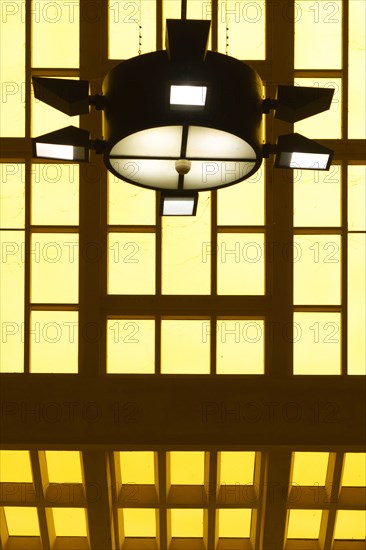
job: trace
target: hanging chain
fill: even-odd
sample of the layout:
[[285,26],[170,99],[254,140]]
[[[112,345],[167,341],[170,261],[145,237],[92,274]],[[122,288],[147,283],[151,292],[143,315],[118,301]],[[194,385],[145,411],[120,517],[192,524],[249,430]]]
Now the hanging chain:
[[229,53],[228,55],[229,50],[229,24],[230,20],[228,16],[228,0],[226,0],[225,3],[225,19],[226,35],[226,39],[225,52],[228,57]]
[[139,44],[138,55],[141,55],[142,51],[142,0],[140,0],[139,3],[139,19],[138,23],[139,27]]

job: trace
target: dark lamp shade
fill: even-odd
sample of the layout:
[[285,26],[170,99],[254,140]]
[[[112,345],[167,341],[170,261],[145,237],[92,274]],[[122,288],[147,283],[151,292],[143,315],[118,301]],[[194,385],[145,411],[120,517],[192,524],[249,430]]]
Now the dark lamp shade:
[[303,136],[297,133],[281,136],[279,136],[276,150],[275,167],[287,168],[292,169],[296,168],[314,170],[329,170],[333,157],[334,152],[318,143]]
[[279,85],[277,96],[275,118],[292,123],[299,121],[327,110],[330,108],[334,91],[334,89],[328,88],[304,87]]
[[34,138],[32,138],[32,145],[33,157],[38,158],[45,158],[57,160],[66,160],[82,162],[87,162],[89,159],[89,132],[85,130],[69,126],[69,127]]
[[89,113],[89,81],[83,80],[77,80],[50,78],[32,77],[35,98],[70,116],[74,116]]

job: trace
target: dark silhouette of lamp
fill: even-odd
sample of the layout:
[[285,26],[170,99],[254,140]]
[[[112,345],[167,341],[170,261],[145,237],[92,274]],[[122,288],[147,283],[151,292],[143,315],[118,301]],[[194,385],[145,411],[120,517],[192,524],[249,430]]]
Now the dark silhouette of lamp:
[[279,86],[276,100],[262,99],[263,85],[259,76],[249,65],[228,56],[207,50],[210,22],[197,20],[167,20],[166,50],[141,55],[120,63],[107,74],[103,83],[103,95],[89,96],[89,81],[33,77],[35,97],[70,116],[89,113],[90,105],[103,110],[103,140],[90,141],[88,132],[71,127],[33,139],[33,153],[35,157],[79,161],[88,161],[91,148],[103,154],[106,168],[117,177],[129,183],[161,192],[161,214],[166,215],[193,215],[197,207],[197,192],[220,188],[238,183],[252,176],[259,168],[264,157],[276,152],[275,167],[318,169],[328,169],[332,158],[332,152],[297,134],[279,137],[277,145],[262,144],[263,114],[275,109],[275,117],[291,123],[313,115],[329,108],[334,90],[288,86]]

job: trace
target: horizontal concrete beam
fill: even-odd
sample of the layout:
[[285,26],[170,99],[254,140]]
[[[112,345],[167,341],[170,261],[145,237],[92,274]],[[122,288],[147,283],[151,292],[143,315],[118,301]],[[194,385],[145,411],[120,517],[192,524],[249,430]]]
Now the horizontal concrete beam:
[[69,375],[46,375],[2,374],[0,382],[0,428],[2,447],[21,448],[28,445],[62,448],[66,446],[95,445],[118,447],[135,446],[190,446],[198,448],[248,446],[259,449],[282,446],[319,448],[338,450],[362,447],[365,441],[365,378],[360,376],[347,377],[333,376],[300,376],[285,378],[257,376],[144,376],[114,375],[97,378]]

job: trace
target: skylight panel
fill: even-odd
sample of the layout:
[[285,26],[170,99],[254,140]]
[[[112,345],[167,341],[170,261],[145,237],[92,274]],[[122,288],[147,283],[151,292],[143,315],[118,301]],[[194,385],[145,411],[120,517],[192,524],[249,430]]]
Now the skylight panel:
[[54,523],[56,537],[86,537],[87,535],[86,510],[83,508],[52,508]]
[[[218,272],[218,294],[225,295],[259,295],[264,294],[265,290],[264,269],[265,262],[264,241],[264,234],[250,233],[218,233],[218,240],[217,268]],[[204,251],[204,259],[209,254],[210,250],[206,248]]]
[[154,471],[154,453],[151,451],[143,451],[129,452],[125,451],[119,453],[120,463],[120,470],[122,482],[124,484],[132,483],[135,484],[154,484],[155,480]]
[[40,532],[37,511],[36,507],[29,507],[13,506],[9,507],[5,506],[4,509],[5,517],[7,525],[8,533],[10,537],[15,536],[40,536]]
[[294,374],[325,375],[331,375],[340,374],[341,370],[341,317],[340,313],[326,312],[294,312],[293,334],[294,370]]
[[197,509],[173,509],[170,511],[171,517],[171,537],[178,537],[191,538],[196,537],[203,537],[203,510]]
[[319,539],[320,526],[322,514],[322,510],[295,510],[291,509],[289,512],[289,516],[287,536],[288,539]]
[[345,453],[344,458],[344,463],[342,479],[342,487],[366,487],[366,453]]
[[33,481],[29,451],[25,450],[0,450],[0,482],[17,482],[28,483]]
[[47,466],[48,478],[50,483],[82,483],[82,478],[81,459],[79,451],[61,451],[45,451]]
[[252,509],[242,509],[220,509],[218,512],[218,533],[219,537],[232,538],[250,538],[250,530],[252,513]]
[[323,452],[295,452],[293,455],[293,467],[291,484],[295,485],[306,486],[325,486],[326,481],[327,469],[329,457],[329,453]]
[[239,484],[242,485],[248,485],[253,484],[255,457],[255,452],[227,451],[220,451],[220,484],[233,485]]
[[170,466],[171,478],[170,480],[172,485],[190,485],[195,484],[200,485],[204,483],[204,452],[200,451],[191,452],[185,451],[172,451],[170,454]]
[[164,374],[210,374],[210,337],[203,338],[203,323],[208,320],[162,320],[161,327],[161,372]]
[[108,294],[155,294],[155,235],[151,233],[110,233],[108,239]]

